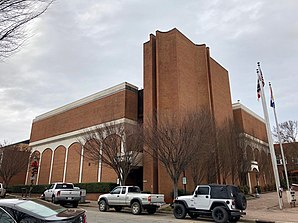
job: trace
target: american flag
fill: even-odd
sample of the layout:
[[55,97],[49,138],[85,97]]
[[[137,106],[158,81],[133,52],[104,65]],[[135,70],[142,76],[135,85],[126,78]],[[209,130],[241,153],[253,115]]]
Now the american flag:
[[262,81],[263,88],[265,85],[265,83],[262,72],[260,65],[260,62],[257,63],[259,72],[258,78]]
[[257,73],[258,78],[257,81],[257,95],[258,101],[261,96],[261,91],[260,82],[262,82],[262,85],[264,88],[265,84],[265,83],[262,72],[260,65],[260,62],[258,62],[257,65],[258,66]]
[[259,80],[258,78],[257,83],[257,95],[258,101],[260,99],[261,95],[260,94],[261,90]]

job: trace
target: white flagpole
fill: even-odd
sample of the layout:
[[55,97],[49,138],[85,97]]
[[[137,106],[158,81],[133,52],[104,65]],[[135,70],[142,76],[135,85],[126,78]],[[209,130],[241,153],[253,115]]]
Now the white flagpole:
[[279,195],[280,182],[279,177],[277,166],[276,156],[275,153],[273,145],[272,135],[269,121],[268,108],[267,110],[266,101],[262,80],[260,76],[259,72],[261,72],[260,65],[259,61],[257,64],[258,65],[257,74],[260,87],[262,104],[263,108],[264,115],[266,127],[267,134],[269,147],[271,156],[271,158],[273,169],[275,179],[277,194],[279,206],[280,209],[282,209],[282,201],[280,196]]
[[287,185],[287,189],[288,191],[290,190],[288,178],[286,163],[284,153],[281,139],[280,134],[279,124],[277,119],[276,110],[275,100],[274,100],[272,87],[270,81],[269,83],[271,94],[271,96],[274,101],[274,105],[273,108],[275,119],[277,131],[278,139],[280,146],[281,153],[283,162],[283,165],[285,173],[286,181]]

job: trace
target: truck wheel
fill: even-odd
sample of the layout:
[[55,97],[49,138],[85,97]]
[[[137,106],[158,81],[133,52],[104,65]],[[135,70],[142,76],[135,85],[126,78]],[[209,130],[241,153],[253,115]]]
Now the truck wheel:
[[134,201],[136,202],[133,202],[131,206],[132,212],[132,214],[137,215],[139,215],[141,212],[142,211],[140,203],[138,201]]
[[72,208],[77,208],[78,206],[78,202],[76,201],[77,202],[73,202],[72,206],[74,207]]
[[116,212],[120,212],[122,209],[123,208],[119,206],[115,206],[114,208]]
[[215,222],[222,223],[223,223],[227,222],[228,218],[228,214],[225,208],[221,206],[217,206],[219,207],[215,207],[212,212],[212,218],[213,218]]
[[105,200],[100,200],[99,205],[99,209],[102,213],[103,212],[107,211],[108,207],[108,206]]
[[174,207],[173,213],[175,217],[175,218],[180,219],[184,219],[186,215],[186,209],[184,205],[180,204],[175,204]]
[[148,208],[147,211],[148,214],[154,214],[156,212],[156,208],[155,207],[153,208]]

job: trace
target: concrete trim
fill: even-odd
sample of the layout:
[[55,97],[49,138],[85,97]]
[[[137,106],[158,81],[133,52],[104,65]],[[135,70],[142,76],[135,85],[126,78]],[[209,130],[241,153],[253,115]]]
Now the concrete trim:
[[240,103],[233,103],[232,105],[232,109],[234,110],[238,109],[242,109],[243,110],[257,119],[264,123],[265,123],[265,122],[264,118],[261,117],[251,110],[249,109],[245,106]]
[[83,98],[68,104],[40,115],[36,117],[32,122],[36,122],[50,117],[67,111],[81,106],[88,103],[95,101],[100,99],[117,93],[126,89],[136,92],[138,92],[138,87],[135,86],[126,82],[125,82],[109,88],[99,92]]
[[43,153],[40,153],[40,157],[39,162],[38,170],[36,182],[36,185],[38,185],[40,173],[40,169],[43,155]]
[[[33,142],[28,145],[31,147],[35,147],[40,146],[51,143],[57,142],[68,139],[69,138],[73,138],[78,137],[88,131],[91,131],[97,128],[101,128],[107,125],[114,125],[122,123],[125,123],[135,125],[137,124],[137,122],[133,120],[125,118],[122,118],[117,120],[108,122],[93,126],[78,130],[72,132],[66,133],[56,136],[48,138]],[[68,144],[67,148],[69,146]]]
[[56,150],[52,151],[52,155],[50,169],[49,179],[48,184],[52,183],[51,182],[52,174],[53,165],[54,157],[54,151]]
[[268,147],[269,145],[269,144],[257,138],[255,138],[255,137],[250,135],[246,133],[241,133],[240,135],[250,139],[253,141],[254,141],[260,144]]
[[249,186],[248,184],[249,188],[249,190],[252,195],[251,179],[250,178],[250,172],[247,173],[248,182]]
[[63,182],[66,182],[66,174],[67,168],[68,158],[69,148],[70,147],[66,148],[66,153],[64,163],[64,169],[63,178]]
[[79,178],[79,183],[82,183],[82,175],[83,169],[84,155],[84,148],[81,144],[81,156],[80,163]]
[[[102,165],[102,161],[100,158],[98,165],[98,182],[101,182],[101,177]],[[102,156],[102,145],[101,143],[100,153]]]
[[101,182],[101,174],[102,164],[101,160],[99,160],[98,167],[98,177],[97,181],[100,182]]

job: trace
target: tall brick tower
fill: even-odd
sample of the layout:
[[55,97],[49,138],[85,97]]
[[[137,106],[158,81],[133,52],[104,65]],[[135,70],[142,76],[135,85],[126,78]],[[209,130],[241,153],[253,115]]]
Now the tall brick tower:
[[[209,48],[205,44],[199,45],[195,44],[175,28],[167,32],[156,31],[156,35],[151,34],[148,42],[144,43],[144,120],[150,120],[158,124],[159,118],[168,115],[176,114],[174,115],[182,116],[189,112],[199,111],[203,107],[208,108],[213,116],[217,126],[221,125],[226,119],[232,119],[233,117],[228,72],[210,56]],[[172,185],[170,179],[165,171],[156,160],[144,154],[144,164],[143,189],[154,192],[165,193],[172,191]],[[187,190],[192,190],[192,187]]]

